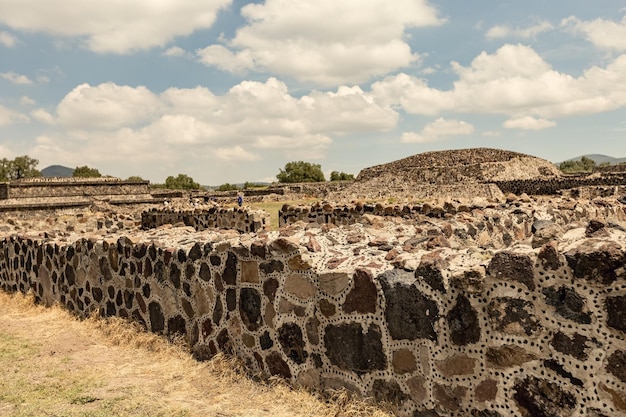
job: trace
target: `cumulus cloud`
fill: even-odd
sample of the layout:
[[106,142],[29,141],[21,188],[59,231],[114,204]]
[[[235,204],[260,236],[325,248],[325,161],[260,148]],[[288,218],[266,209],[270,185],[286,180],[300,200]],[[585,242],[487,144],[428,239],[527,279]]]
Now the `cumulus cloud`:
[[419,57],[405,40],[406,28],[440,25],[445,21],[437,16],[437,11],[424,0],[365,0],[357,2],[322,0],[314,2],[286,0],[267,0],[262,4],[248,4],[240,11],[248,23],[237,31],[235,36],[224,45],[210,45],[198,51],[199,60],[207,65],[215,66],[225,71],[238,72],[250,69],[278,74],[304,81],[311,81],[324,86],[332,86],[344,83],[361,83],[375,76],[382,75],[399,68],[411,66],[418,61]]
[[590,21],[584,21],[572,16],[562,20],[562,26],[578,34],[582,34],[585,38],[596,46],[602,49],[618,51],[626,51],[626,16],[623,17],[621,21],[617,21],[601,19],[597,19]]
[[497,25],[488,30],[485,36],[489,39],[514,38],[532,39],[541,33],[554,29],[554,26],[550,23],[546,21],[542,21],[533,26],[525,27],[517,27],[513,28],[505,25]]
[[65,96],[58,106],[57,111],[60,123],[70,128],[76,128],[113,129],[140,123],[148,120],[156,114],[160,103],[157,96],[144,87],[137,87],[119,86],[110,82],[93,87],[88,84],[82,84],[78,86]]
[[240,146],[235,146],[233,147],[218,148],[215,152],[216,157],[223,160],[228,161],[252,161],[260,159],[260,156],[247,151]]
[[419,133],[411,132],[406,132],[402,134],[401,141],[404,143],[423,143],[439,141],[451,136],[458,136],[470,134],[474,132],[474,126],[464,121],[456,120],[446,120],[443,118],[439,118],[427,125]]
[[0,103],[0,126],[5,126],[17,123],[28,122],[29,118],[23,114],[3,106]]
[[35,104],[36,104],[35,100],[27,96],[22,96],[20,99],[20,104],[23,106],[31,106]]
[[0,73],[0,77],[12,83],[20,85],[29,85],[34,83],[27,77],[27,76],[13,72],[7,72],[3,73]]
[[54,116],[44,109],[36,109],[30,112],[31,117],[36,120],[41,122],[45,124],[51,125],[55,124],[55,120]]
[[187,55],[187,52],[183,49],[177,46],[175,46],[168,48],[163,54],[164,56],[175,57],[181,57]]
[[89,50],[101,53],[123,53],[164,45],[175,37],[188,35],[194,31],[211,27],[215,20],[218,12],[231,4],[233,0],[199,0],[195,1],[161,0],[157,2],[149,0],[102,2],[75,0],[48,1],[44,2],[36,0],[0,0],[0,23],[17,30],[43,32],[62,37],[71,37],[80,39]]
[[15,37],[11,34],[5,31],[0,31],[0,45],[11,48],[12,47],[17,43],[17,38]]
[[[53,144],[62,149],[75,147],[101,153],[101,157],[122,160],[129,157],[155,161],[174,156],[211,155],[221,161],[251,161],[262,157],[261,153],[276,152],[291,158],[321,159],[334,137],[367,131],[389,131],[397,125],[398,113],[389,107],[376,103],[372,95],[357,87],[342,87],[330,92],[314,91],[299,98],[290,94],[286,85],[274,78],[269,78],[266,82],[244,81],[234,86],[226,93],[217,95],[204,86],[188,89],[170,88],[157,95],[144,87],[119,86],[110,82],[93,87],[85,83],[76,87],[61,100],[56,109],[56,119],[59,125],[67,129],[68,136],[62,144],[59,139],[49,138],[47,145]],[[42,110],[32,115],[44,123],[48,117]],[[159,153],[154,149],[158,142]]]
[[552,127],[556,126],[556,123],[554,121],[532,117],[533,116],[526,116],[521,118],[511,119],[508,120],[503,123],[503,127],[510,129],[535,130],[541,130]]
[[372,93],[380,102],[390,106],[399,106],[409,113],[427,115],[437,115],[444,111],[468,113],[502,114],[514,119],[530,116],[540,119],[552,119],[584,114],[591,114],[618,109],[626,105],[626,55],[620,56],[604,68],[595,66],[588,69],[579,77],[556,71],[529,46],[506,44],[492,54],[482,52],[466,67],[452,61],[451,65],[458,78],[450,90],[440,90],[430,87],[425,80],[403,74],[392,76],[372,85]]

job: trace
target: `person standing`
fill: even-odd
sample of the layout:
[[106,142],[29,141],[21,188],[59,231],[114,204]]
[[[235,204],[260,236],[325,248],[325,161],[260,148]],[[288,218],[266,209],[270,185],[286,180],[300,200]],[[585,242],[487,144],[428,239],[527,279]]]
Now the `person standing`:
[[239,207],[242,207],[243,203],[243,194],[240,192],[238,192],[237,197],[237,203]]

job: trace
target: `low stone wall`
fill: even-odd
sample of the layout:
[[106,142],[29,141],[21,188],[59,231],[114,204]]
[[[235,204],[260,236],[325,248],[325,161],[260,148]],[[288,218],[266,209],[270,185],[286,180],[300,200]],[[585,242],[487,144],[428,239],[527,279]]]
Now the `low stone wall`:
[[494,182],[505,194],[509,193],[520,194],[525,193],[529,195],[553,195],[560,194],[562,190],[584,187],[614,187],[626,185],[626,174],[621,173],[607,174],[596,174],[581,176],[575,176],[542,180],[524,180],[502,181]]
[[364,216],[396,217],[406,219],[418,219],[424,216],[442,218],[447,214],[456,214],[460,212],[470,212],[475,209],[485,207],[485,205],[479,206],[455,202],[449,202],[439,205],[432,203],[427,203],[407,205],[393,205],[378,203],[333,204],[326,202],[318,202],[311,205],[293,205],[285,204],[279,211],[279,228],[299,222],[318,224],[349,225],[366,222]]
[[626,163],[622,163],[618,164],[605,166],[597,166],[593,168],[593,172],[608,173],[612,173],[616,172],[621,173],[626,173]]
[[[159,246],[151,242],[163,235],[151,230],[148,234],[95,240],[84,239],[66,243],[14,236],[0,241],[0,287],[9,292],[32,291],[37,301],[49,306],[56,301],[83,317],[96,310],[103,316],[120,316],[134,320],[156,333],[185,336],[197,358],[206,359],[221,351],[244,358],[249,368],[266,376],[277,375],[312,389],[334,389],[343,387],[396,405],[402,416],[616,416],[626,414],[626,234],[618,229],[605,230],[601,224],[590,223],[581,236],[560,247],[553,241],[535,249],[523,245],[494,253],[446,249],[424,252],[416,269],[394,269],[385,260],[385,252],[370,246],[375,239],[363,236],[358,243],[338,243],[341,233],[331,231],[326,235],[303,231],[284,237],[233,240],[209,234],[186,235]],[[342,253],[353,253],[352,258],[342,258]]]
[[235,209],[230,209],[215,207],[205,209],[178,210],[160,209],[154,209],[142,212],[142,229],[152,229],[167,224],[173,224],[182,223],[193,228],[197,231],[216,228],[236,230],[242,233],[258,232],[270,229],[270,218],[268,214],[261,210]]
[[58,197],[85,196],[114,195],[132,195],[149,194],[149,181],[134,182],[122,181],[118,179],[108,179],[108,181],[95,179],[71,180],[62,181],[61,179],[50,179],[45,181],[23,180],[13,181],[9,183],[8,188],[7,198],[35,198]]
[[443,185],[436,185],[420,183],[411,183],[401,178],[393,177],[388,177],[378,181],[354,182],[352,186],[337,192],[330,192],[325,198],[330,201],[352,201],[356,200],[367,201],[384,201],[390,199],[411,202],[422,201],[432,199],[445,199],[449,198],[468,199],[478,196],[492,199],[504,197],[501,191],[495,184],[466,183]]

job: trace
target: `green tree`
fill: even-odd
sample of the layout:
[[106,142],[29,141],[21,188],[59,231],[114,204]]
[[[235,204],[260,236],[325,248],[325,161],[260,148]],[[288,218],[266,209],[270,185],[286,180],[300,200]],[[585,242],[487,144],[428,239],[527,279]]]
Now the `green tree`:
[[0,162],[0,181],[8,181],[23,178],[39,177],[41,174],[36,168],[39,161],[26,155],[17,157],[13,160],[10,160],[4,157]]
[[99,170],[95,168],[91,168],[86,165],[84,166],[76,167],[74,170],[72,177],[89,178],[95,178],[100,177],[102,176],[99,171]]
[[354,180],[354,175],[352,174],[348,174],[344,172],[332,171],[330,177],[330,181],[341,181]]
[[216,191],[228,191],[237,190],[238,188],[236,185],[228,183],[226,183],[221,185],[216,188]]
[[584,172],[591,172],[595,166],[595,161],[590,158],[583,156],[580,160],[566,161],[563,162],[559,165],[559,169],[563,172],[567,173]]
[[139,182],[146,181],[140,176],[129,176],[126,180],[126,181],[133,182]]
[[288,162],[285,166],[285,169],[280,169],[280,172],[276,176],[279,182],[284,183],[311,182],[324,182],[325,178],[320,165],[302,161],[296,161],[292,162]]
[[194,182],[193,178],[192,178],[185,174],[178,174],[178,177],[168,176],[166,179],[165,184],[165,188],[170,189],[199,189],[200,185],[198,183]]

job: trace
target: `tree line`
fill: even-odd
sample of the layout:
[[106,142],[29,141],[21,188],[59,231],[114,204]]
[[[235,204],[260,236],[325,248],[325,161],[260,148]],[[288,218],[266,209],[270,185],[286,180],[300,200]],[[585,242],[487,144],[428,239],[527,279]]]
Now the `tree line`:
[[[322,182],[326,181],[321,165],[303,161],[292,161],[285,165],[284,169],[280,169],[276,177],[279,183],[316,182]],[[6,158],[0,159],[0,181],[9,181],[27,178],[40,177],[41,173],[37,168],[39,161],[24,154],[11,160]],[[175,176],[168,176],[163,184],[150,184],[155,188],[178,189],[200,189],[201,185],[188,175],[182,173]],[[71,175],[76,178],[97,178],[103,176],[98,169],[84,165],[75,167]],[[255,183],[247,182],[242,187],[232,184],[226,183],[217,187],[217,191],[225,191],[262,187],[264,186]],[[347,181],[354,180],[354,175],[332,170],[329,181]],[[144,181],[141,176],[131,176],[126,181]]]

